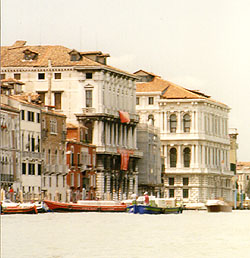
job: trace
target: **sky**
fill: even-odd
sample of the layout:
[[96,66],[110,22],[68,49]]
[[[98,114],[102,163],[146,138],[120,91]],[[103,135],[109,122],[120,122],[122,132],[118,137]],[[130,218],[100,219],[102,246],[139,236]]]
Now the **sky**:
[[229,127],[238,129],[238,161],[250,161],[250,58],[250,35],[249,31],[250,19],[250,0],[110,0],[1,0],[1,45],[11,45],[17,40],[26,40],[28,45],[60,45],[81,51],[98,50],[110,54],[108,64],[132,73],[140,69],[156,74],[165,79],[189,89],[200,90],[218,101],[226,104],[231,108],[229,116]]

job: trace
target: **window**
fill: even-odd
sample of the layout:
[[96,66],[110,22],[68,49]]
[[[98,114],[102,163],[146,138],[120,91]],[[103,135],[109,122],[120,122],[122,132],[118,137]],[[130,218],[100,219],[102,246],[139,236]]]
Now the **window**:
[[188,189],[183,189],[183,198],[188,198],[189,197],[189,193]]
[[153,97],[149,97],[148,99],[148,103],[149,105],[153,105],[154,103],[154,98]]
[[45,78],[45,73],[38,73],[38,80],[44,80]]
[[140,98],[138,97],[136,97],[136,105],[139,105],[140,103]]
[[70,176],[70,183],[71,187],[74,187],[74,173],[71,173]]
[[54,79],[61,79],[61,73],[54,73]]
[[49,187],[53,186],[52,185],[52,179],[50,175],[49,180]]
[[190,148],[185,148],[183,152],[184,158],[184,167],[190,167]]
[[57,121],[55,120],[50,120],[50,133],[52,134],[56,134],[57,132]]
[[37,123],[40,123],[40,113],[37,113]]
[[189,183],[189,178],[187,177],[185,178],[183,178],[183,185],[188,185]]
[[169,198],[174,198],[175,196],[174,189],[169,189]]
[[59,177],[60,176],[56,175],[56,187],[58,187]]
[[41,164],[38,164],[38,175],[41,175]]
[[22,163],[22,174],[25,175],[26,173],[26,163]]
[[23,110],[21,110],[21,119],[24,120],[25,120],[25,111]]
[[177,159],[177,152],[175,148],[171,148],[170,151],[170,167],[176,167]]
[[80,153],[77,153],[77,165],[80,166],[81,164]]
[[185,114],[183,118],[183,126],[184,132],[190,132],[191,121],[190,116],[189,114]]
[[151,113],[148,117],[148,121],[150,125],[154,125],[154,117]]
[[40,99],[40,100],[44,105],[45,101],[45,92],[38,92]]
[[86,73],[86,79],[92,79],[93,76],[92,73]]
[[80,178],[80,173],[77,174],[78,179],[77,182],[78,180],[77,187],[80,187],[81,183],[80,181],[81,177]]
[[78,61],[78,55],[76,54],[72,54],[70,60],[73,61]]
[[71,166],[74,166],[74,150],[71,150],[70,158],[70,162]]
[[0,74],[0,78],[1,80],[6,78],[6,75],[4,74]]
[[177,124],[177,119],[175,114],[171,114],[173,115],[170,115],[170,132],[176,132]]
[[34,122],[34,112],[28,111],[28,121],[30,121]]
[[174,177],[169,177],[169,181],[168,179],[169,183],[169,185],[174,185],[174,180],[175,182]]
[[28,174],[31,175],[35,175],[35,165],[36,164],[30,163],[28,165]]
[[15,73],[14,75],[14,79],[19,80],[21,79],[21,74],[19,73]]
[[35,150],[35,139],[32,135],[31,140],[31,151],[34,152]]
[[54,98],[55,108],[57,109],[61,109],[61,92],[55,92],[54,94]]
[[86,107],[92,107],[92,90],[86,90],[85,95],[86,93]]

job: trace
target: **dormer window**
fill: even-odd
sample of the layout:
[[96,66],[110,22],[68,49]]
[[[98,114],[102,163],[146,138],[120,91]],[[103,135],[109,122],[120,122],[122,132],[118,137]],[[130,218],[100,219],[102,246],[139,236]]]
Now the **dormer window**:
[[27,49],[23,51],[24,55],[24,60],[28,60],[26,61],[32,60],[36,60],[38,55],[39,54],[35,52],[28,49]]
[[69,52],[71,62],[72,61],[78,61],[82,58],[81,57],[80,53],[75,50],[71,50],[73,51]]

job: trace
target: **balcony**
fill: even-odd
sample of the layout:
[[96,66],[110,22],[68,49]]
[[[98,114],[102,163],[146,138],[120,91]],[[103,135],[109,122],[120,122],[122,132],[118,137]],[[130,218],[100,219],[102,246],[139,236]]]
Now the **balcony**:
[[6,174],[0,174],[0,181],[3,182],[14,182],[14,175]]
[[27,151],[23,151],[22,153],[22,157],[24,158],[37,159],[41,159],[43,158],[43,154],[39,152],[33,152]]
[[95,113],[96,111],[96,109],[91,107],[85,107],[87,108],[82,108],[82,111],[84,114],[89,113]]

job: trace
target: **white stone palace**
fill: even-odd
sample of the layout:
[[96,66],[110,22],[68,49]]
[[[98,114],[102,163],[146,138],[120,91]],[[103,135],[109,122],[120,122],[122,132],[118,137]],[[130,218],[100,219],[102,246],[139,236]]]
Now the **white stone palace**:
[[164,178],[165,192],[165,197],[178,199],[187,202],[204,202],[208,199],[217,198],[223,198],[228,201],[232,201],[232,180],[233,173],[230,169],[229,157],[230,143],[228,132],[228,115],[230,110],[228,106],[212,99],[208,96],[198,91],[193,90],[189,90],[162,79],[158,76],[141,70],[134,74],[140,77],[140,82],[137,83],[136,106],[137,112],[140,117],[140,122],[150,122],[160,129],[161,151],[165,161],[165,174]]
[[88,133],[87,142],[96,145],[97,157],[97,183],[96,193],[98,198],[103,199],[124,199],[129,198],[132,193],[138,191],[138,170],[137,165],[138,159],[143,155],[137,150],[136,141],[136,126],[139,120],[135,110],[136,90],[135,82],[137,76],[107,65],[107,60],[108,54],[104,54],[100,51],[90,52],[81,52],[69,49],[63,46],[28,46],[25,41],[17,41],[11,46],[5,46],[1,47],[1,79],[12,77],[25,83],[23,90],[26,92],[34,92],[39,93],[43,103],[49,106],[54,106],[56,111],[67,115],[67,122],[78,124],[78,121],[88,128]]

